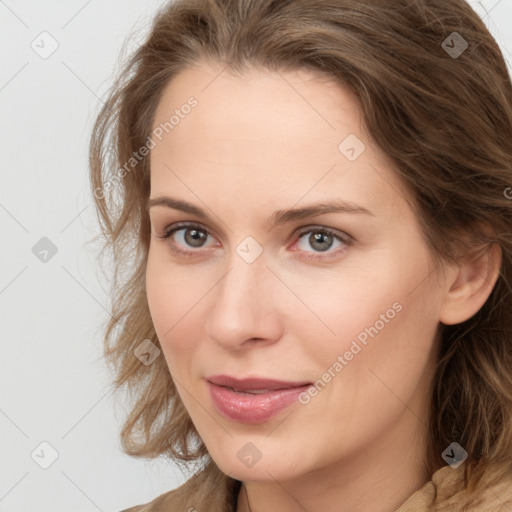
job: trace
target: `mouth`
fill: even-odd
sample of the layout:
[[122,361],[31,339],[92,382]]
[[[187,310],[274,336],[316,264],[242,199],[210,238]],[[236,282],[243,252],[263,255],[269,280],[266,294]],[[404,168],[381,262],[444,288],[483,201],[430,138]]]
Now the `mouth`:
[[214,376],[206,379],[208,384],[213,405],[222,416],[236,422],[248,424],[259,424],[267,421],[298,401],[300,394],[307,390],[313,383],[305,382],[278,381],[273,379],[252,378],[248,379],[236,379],[226,376]]

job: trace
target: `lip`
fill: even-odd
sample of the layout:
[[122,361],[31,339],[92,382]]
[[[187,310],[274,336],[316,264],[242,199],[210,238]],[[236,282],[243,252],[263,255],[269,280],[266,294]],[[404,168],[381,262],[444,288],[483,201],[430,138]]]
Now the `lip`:
[[[215,376],[206,378],[213,404],[222,415],[233,421],[248,424],[255,424],[264,423],[296,402],[299,396],[312,384],[301,382],[287,382],[270,379],[255,378],[237,379],[226,376]],[[265,390],[265,392],[254,394],[246,393],[255,390]]]
[[294,382],[263,378],[256,377],[250,378],[239,379],[225,375],[215,375],[206,378],[206,380],[219,386],[230,387],[239,390],[245,391],[269,389],[270,390],[287,389],[304,386],[312,383],[305,381],[298,381]]

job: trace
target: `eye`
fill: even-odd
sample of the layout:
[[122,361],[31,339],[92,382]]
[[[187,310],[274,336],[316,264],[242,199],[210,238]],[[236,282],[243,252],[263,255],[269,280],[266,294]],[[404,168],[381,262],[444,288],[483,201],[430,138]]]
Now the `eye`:
[[[181,224],[168,228],[162,236],[154,235],[158,238],[167,239],[173,239],[177,241],[177,246],[175,242],[170,244],[171,250],[184,256],[193,256],[200,251],[194,250],[191,251],[186,249],[187,247],[195,249],[200,249],[204,247],[204,244],[209,235],[207,230],[200,225],[192,224]],[[179,247],[185,247],[185,250]]]
[[[298,233],[298,241],[296,244],[300,250],[306,253],[305,259],[314,259],[323,260],[338,257],[347,250],[347,247],[353,243],[354,239],[345,233],[341,233],[337,234],[330,230],[320,226],[316,226],[303,229]],[[309,251],[308,248],[313,248],[313,251]],[[331,251],[333,248],[338,250]]]

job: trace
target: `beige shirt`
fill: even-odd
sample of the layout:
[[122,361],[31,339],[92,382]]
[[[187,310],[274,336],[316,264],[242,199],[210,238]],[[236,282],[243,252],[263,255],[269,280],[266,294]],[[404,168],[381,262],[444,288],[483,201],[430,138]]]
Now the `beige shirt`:
[[[223,474],[213,462],[178,488],[164,494],[147,504],[133,507],[120,512],[236,512],[237,498],[241,483]],[[455,469],[447,465],[435,472],[431,480],[413,494],[398,508],[395,512],[428,512],[433,510],[438,511],[455,512],[461,510],[461,498],[464,494],[464,463]],[[483,512],[512,512],[512,476],[494,487],[488,487],[479,495],[479,505],[468,510]],[[437,502],[447,500],[443,509],[432,507],[433,501],[437,496]]]

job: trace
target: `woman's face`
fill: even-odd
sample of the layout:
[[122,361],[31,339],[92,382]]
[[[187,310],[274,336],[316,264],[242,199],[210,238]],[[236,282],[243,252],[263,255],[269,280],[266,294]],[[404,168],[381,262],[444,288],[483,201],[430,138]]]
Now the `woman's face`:
[[[417,220],[387,159],[362,130],[360,107],[353,96],[341,87],[309,71],[273,73],[252,69],[240,77],[203,65],[184,70],[164,91],[153,123],[155,147],[151,151],[151,241],[147,266],[147,293],[151,315],[168,367],[189,415],[214,460],[223,471],[238,480],[286,480],[321,469],[350,463],[352,475],[360,463],[388,464],[419,454],[423,446],[418,438],[425,424],[436,354],[442,283],[437,277]],[[273,379],[284,383],[253,383],[237,383],[243,394],[208,382],[216,377]]]

